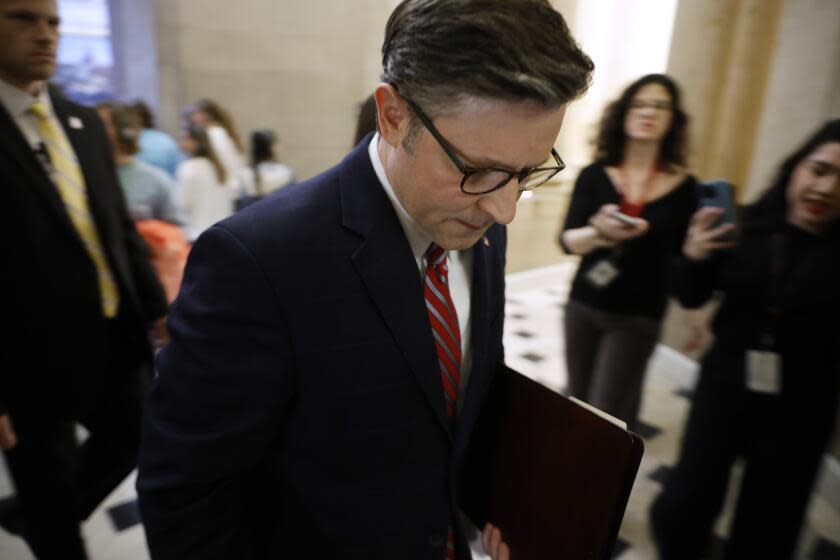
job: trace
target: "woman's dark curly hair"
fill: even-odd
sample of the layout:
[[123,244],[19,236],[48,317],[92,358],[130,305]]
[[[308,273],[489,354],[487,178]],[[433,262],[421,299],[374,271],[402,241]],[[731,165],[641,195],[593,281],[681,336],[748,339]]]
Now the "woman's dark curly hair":
[[688,117],[682,107],[680,90],[675,81],[665,74],[649,74],[640,78],[628,86],[617,99],[608,105],[602,117],[596,141],[595,160],[603,165],[620,165],[623,159],[626,139],[624,122],[632,101],[639,90],[648,84],[659,84],[668,91],[672,104],[672,120],[668,131],[662,140],[659,157],[659,164],[666,169],[676,166],[685,166],[686,158]]
[[[788,156],[780,166],[770,186],[758,200],[744,209],[743,215],[745,228],[765,229],[763,228],[777,229],[785,223],[787,216],[787,188],[794,171],[801,161],[822,145],[828,143],[840,143],[840,119],[833,119],[826,122],[817,130],[795,151]],[[835,223],[830,226],[827,236],[840,236],[840,224]]]

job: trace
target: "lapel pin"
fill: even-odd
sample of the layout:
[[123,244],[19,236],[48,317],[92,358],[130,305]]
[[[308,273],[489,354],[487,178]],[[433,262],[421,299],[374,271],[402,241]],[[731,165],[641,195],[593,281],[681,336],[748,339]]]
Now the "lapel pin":
[[71,115],[68,119],[68,123],[71,128],[76,129],[83,129],[83,125],[82,121],[78,117],[72,116]]
[[491,244],[487,237],[483,237],[483,242],[486,247],[490,247]]

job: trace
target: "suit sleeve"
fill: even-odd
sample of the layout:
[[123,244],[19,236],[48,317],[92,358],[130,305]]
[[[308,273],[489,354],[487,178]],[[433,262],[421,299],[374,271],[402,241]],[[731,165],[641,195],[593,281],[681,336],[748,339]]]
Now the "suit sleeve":
[[202,560],[246,557],[254,543],[253,526],[248,516],[259,485],[254,476],[269,455],[293,391],[292,352],[279,298],[254,258],[232,233],[217,225],[201,236],[191,251],[181,292],[167,320],[173,341],[159,354],[157,379],[148,402],[140,454],[137,487],[149,547],[153,560],[183,559]]

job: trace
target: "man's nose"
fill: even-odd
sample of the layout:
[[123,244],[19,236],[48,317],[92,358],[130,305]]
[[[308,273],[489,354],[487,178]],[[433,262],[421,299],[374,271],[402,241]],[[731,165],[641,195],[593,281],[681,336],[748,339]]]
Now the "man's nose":
[[490,215],[496,223],[503,224],[509,224],[513,219],[516,212],[516,205],[521,195],[519,188],[518,179],[515,175],[502,187],[484,195],[481,195],[478,201],[478,205],[480,209]]
[[44,19],[38,21],[37,30],[37,39],[41,42],[47,42],[51,43],[57,41],[58,37],[58,31],[56,27],[52,25],[48,20]]

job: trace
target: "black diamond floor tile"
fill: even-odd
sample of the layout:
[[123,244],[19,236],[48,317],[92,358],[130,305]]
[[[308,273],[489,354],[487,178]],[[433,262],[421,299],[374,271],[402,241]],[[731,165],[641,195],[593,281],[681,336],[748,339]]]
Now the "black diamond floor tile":
[[639,420],[634,430],[632,430],[643,438],[643,439],[648,440],[653,438],[662,433],[662,429],[656,426],[647,423],[643,421]]
[[131,500],[110,508],[107,512],[116,531],[120,532],[139,524],[141,520],[138,504],[136,500]]
[[542,361],[546,358],[542,355],[531,352],[520,354],[520,357],[535,363],[537,363]]
[[681,388],[674,391],[674,395],[690,400],[693,398],[694,393],[694,389],[685,388]]
[[661,465],[648,475],[649,479],[663,485],[666,481],[673,469],[673,467],[666,465]]
[[532,338],[536,335],[535,334],[529,331],[523,330],[519,330],[521,331],[516,331],[512,334],[521,338],[525,338],[527,339]]
[[840,545],[821,538],[815,543],[808,558],[810,560],[840,560]]
[[626,541],[620,538],[618,538],[613,549],[612,559],[620,557],[626,550],[630,548],[630,544]]

